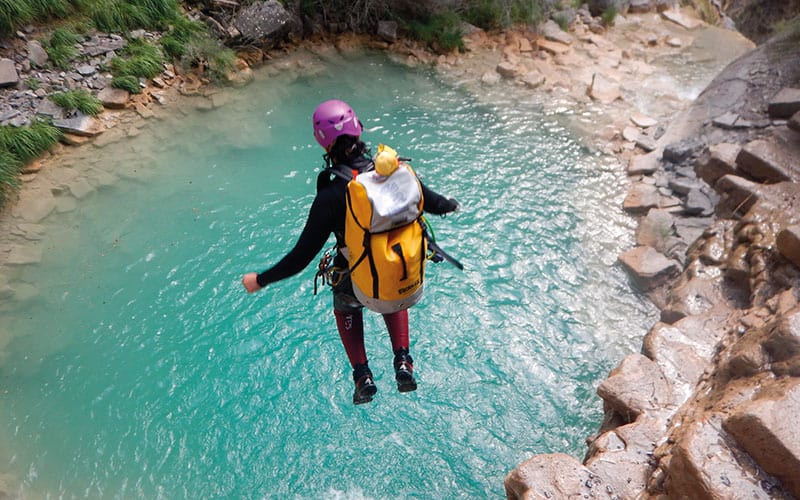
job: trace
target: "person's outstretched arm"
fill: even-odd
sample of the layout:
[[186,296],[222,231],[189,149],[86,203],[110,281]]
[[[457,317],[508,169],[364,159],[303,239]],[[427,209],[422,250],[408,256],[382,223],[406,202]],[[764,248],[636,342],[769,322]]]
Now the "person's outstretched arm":
[[331,204],[318,195],[312,204],[305,226],[293,249],[276,264],[270,268],[260,273],[252,272],[245,274],[242,278],[242,283],[249,294],[259,290],[267,285],[295,275],[304,269],[314,258],[324,246],[333,228],[333,216]]

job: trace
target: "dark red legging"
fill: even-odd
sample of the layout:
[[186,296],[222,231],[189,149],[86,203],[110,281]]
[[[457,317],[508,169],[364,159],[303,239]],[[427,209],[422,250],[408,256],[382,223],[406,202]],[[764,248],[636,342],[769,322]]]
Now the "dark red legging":
[[[361,310],[354,312],[345,312],[334,310],[338,330],[351,366],[368,363],[364,343],[363,318]],[[404,310],[382,315],[390,336],[393,352],[400,348],[409,349],[409,343],[408,310]]]

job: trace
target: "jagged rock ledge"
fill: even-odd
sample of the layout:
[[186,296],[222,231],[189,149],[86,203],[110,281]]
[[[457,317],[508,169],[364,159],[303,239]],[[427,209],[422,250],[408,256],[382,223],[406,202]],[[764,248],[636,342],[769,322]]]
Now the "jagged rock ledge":
[[520,465],[505,480],[507,498],[800,498],[800,435],[796,421],[800,408],[800,183],[800,51],[800,31],[766,43],[732,63],[715,79],[688,110],[672,123],[650,153],[632,159],[628,170],[634,182],[624,209],[643,216],[637,234],[637,247],[619,257],[622,264],[661,310],[661,319],[646,335],[641,353],[628,355],[597,390],[604,402],[605,419],[597,434],[587,440],[589,447],[583,462],[564,454],[537,455]]

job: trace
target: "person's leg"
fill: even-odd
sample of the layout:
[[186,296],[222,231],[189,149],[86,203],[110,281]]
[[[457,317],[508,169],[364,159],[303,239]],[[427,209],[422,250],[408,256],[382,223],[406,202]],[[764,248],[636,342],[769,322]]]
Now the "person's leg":
[[369,367],[364,344],[362,311],[359,309],[347,311],[335,310],[334,313],[339,334],[346,353],[353,369],[353,378],[355,385],[353,397],[353,404],[359,404],[370,402],[377,391],[371,371]]
[[408,392],[413,391],[417,388],[417,384],[413,374],[413,360],[409,353],[409,341],[408,310],[403,310],[397,312],[383,315],[384,320],[390,337],[394,354],[394,366],[397,384],[399,392]]

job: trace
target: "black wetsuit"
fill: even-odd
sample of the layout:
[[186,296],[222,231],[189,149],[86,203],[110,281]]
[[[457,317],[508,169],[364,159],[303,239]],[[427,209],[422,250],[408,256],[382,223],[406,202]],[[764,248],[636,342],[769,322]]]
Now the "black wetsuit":
[[[329,170],[321,172],[317,180],[317,194],[311,206],[305,226],[293,249],[272,267],[258,274],[257,282],[262,287],[297,274],[305,268],[323,248],[331,233],[335,235],[338,249],[344,247],[344,232],[346,212],[345,197],[347,182],[344,178],[332,175]],[[429,213],[441,215],[451,212],[457,208],[457,202],[432,191],[421,183],[424,200],[423,210]],[[360,172],[372,169],[372,161],[367,157],[362,157],[343,169],[346,171],[356,169]],[[335,265],[342,267],[348,266],[341,253],[337,251]]]

